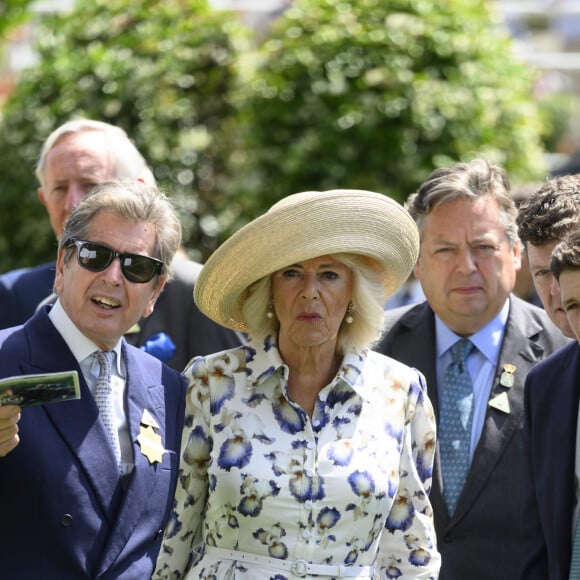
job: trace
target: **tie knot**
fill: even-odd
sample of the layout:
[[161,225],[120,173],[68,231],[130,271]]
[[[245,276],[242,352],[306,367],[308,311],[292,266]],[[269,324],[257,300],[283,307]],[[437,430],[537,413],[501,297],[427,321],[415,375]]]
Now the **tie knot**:
[[103,351],[99,350],[94,352],[94,355],[98,362],[100,366],[100,375],[106,375],[110,374],[114,355],[114,351]]
[[461,339],[452,346],[451,351],[454,363],[459,364],[465,363],[468,357],[474,349],[475,347],[472,342],[468,339]]

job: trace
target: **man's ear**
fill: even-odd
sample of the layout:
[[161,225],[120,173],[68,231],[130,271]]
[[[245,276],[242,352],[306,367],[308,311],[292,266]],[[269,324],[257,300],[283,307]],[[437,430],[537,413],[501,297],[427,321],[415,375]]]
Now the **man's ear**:
[[142,315],[142,317],[146,318],[152,314],[154,307],[159,296],[163,290],[167,282],[166,274],[162,274],[159,278],[159,282],[155,287],[148,303]]
[[56,270],[55,276],[54,289],[57,294],[60,294],[62,290],[64,273],[65,263],[64,257],[67,250],[67,248],[59,247],[57,255]]

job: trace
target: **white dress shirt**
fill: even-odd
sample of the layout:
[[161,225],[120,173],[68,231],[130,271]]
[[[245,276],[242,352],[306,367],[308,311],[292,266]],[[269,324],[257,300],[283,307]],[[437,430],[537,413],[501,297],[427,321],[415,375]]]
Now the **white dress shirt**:
[[[97,360],[92,356],[95,351],[100,350],[98,346],[85,336],[75,325],[63,308],[58,299],[49,312],[49,317],[58,331],[61,335],[77,361],[90,390],[93,395],[99,373],[99,365]],[[115,362],[111,370],[111,382],[114,416],[118,431],[121,451],[122,475],[130,473],[134,466],[133,455],[124,403],[125,399],[126,377],[125,363],[121,354],[122,339],[119,339],[113,350],[115,354]]]

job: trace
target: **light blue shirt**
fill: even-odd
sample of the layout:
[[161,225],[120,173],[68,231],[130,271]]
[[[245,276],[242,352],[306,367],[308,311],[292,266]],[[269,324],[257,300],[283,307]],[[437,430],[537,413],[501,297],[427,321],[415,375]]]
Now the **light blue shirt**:
[[[99,365],[97,361],[92,355],[99,348],[78,329],[63,308],[58,299],[49,312],[49,317],[71,351],[78,363],[89,388],[93,395],[99,373]],[[115,420],[118,429],[123,473],[128,474],[134,466],[132,449],[124,405],[126,381],[126,374],[125,365],[121,353],[122,338],[114,346],[115,362],[111,371],[111,384],[113,400],[113,408]]]
[[[471,462],[483,428],[489,399],[498,363],[501,346],[509,313],[509,299],[504,305],[496,317],[491,320],[487,325],[468,338],[476,347],[469,356],[467,360],[467,369],[472,379],[474,392],[473,406],[473,417],[470,450],[470,462]],[[437,356],[436,367],[437,385],[442,385],[447,366],[452,362],[451,347],[462,337],[454,333],[443,323],[439,317],[435,316],[436,342]],[[438,403],[441,408],[442,389],[438,388]]]

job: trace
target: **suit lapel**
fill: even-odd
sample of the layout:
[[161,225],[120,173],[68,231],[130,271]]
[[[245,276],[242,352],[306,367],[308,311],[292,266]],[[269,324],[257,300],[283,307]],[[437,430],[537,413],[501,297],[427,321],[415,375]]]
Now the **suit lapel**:
[[[62,337],[56,330],[45,310],[28,322],[25,327],[25,332],[30,343],[31,357],[30,365],[23,366],[24,373],[57,372],[71,370],[76,370],[79,374],[81,396],[80,400],[61,402],[57,404],[45,405],[43,408],[55,428],[66,443],[72,456],[79,464],[93,490],[106,519],[110,521],[114,519],[122,489],[117,474],[117,469],[113,452],[108,442],[104,427],[98,419],[98,410],[78,364]],[[53,345],[51,349],[46,349],[45,344]]]
[[434,408],[436,418],[439,414],[436,377],[435,319],[434,314],[426,301],[419,305],[412,308],[400,322],[405,328],[396,332],[396,339],[392,344],[390,356],[394,359],[421,370],[425,377],[428,389],[428,394]]

